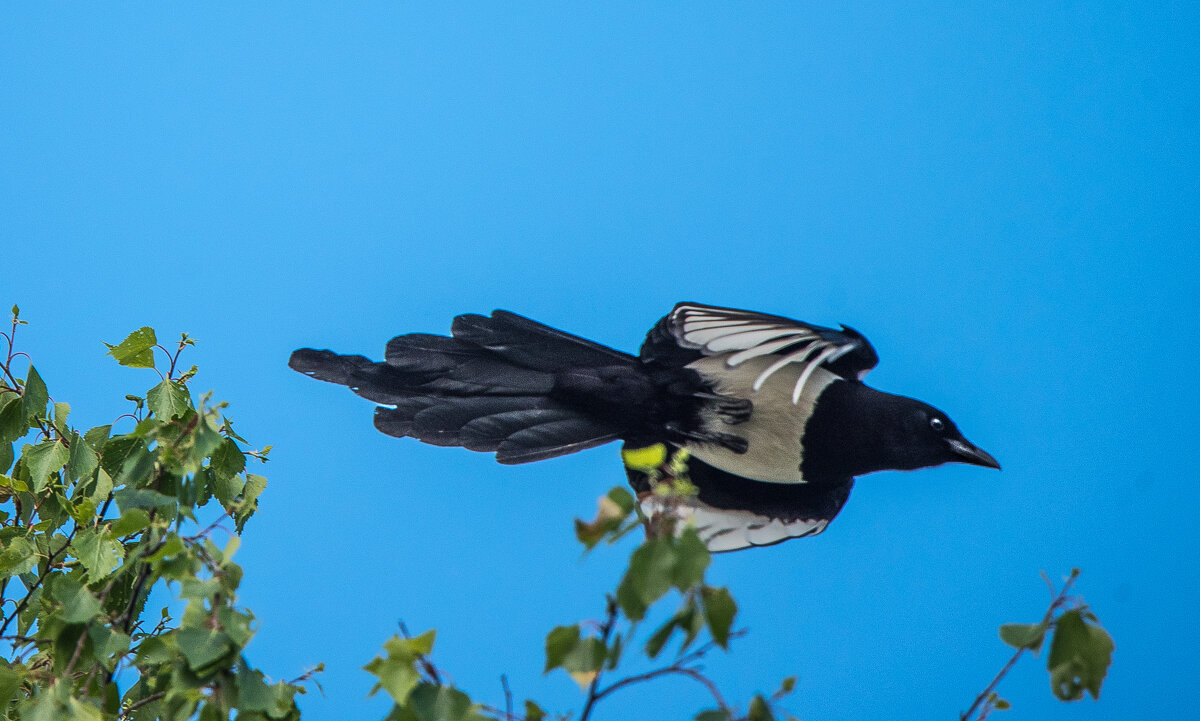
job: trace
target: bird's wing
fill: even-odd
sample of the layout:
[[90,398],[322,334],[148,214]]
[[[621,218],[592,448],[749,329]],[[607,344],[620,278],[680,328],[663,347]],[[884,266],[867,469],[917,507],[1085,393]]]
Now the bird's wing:
[[840,331],[769,314],[689,303],[681,303],[664,319],[677,345],[705,356],[725,356],[726,366],[734,368],[752,359],[768,356],[779,356],[759,374],[753,387],[757,391],[772,374],[790,364],[802,364],[803,369],[795,386],[793,398],[798,399],[805,383],[813,371],[820,366],[846,379],[860,379],[878,363],[878,356],[866,338],[856,331],[843,325]]

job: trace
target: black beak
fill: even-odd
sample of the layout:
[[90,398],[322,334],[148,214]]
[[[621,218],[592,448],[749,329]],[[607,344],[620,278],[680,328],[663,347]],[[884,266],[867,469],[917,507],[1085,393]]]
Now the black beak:
[[947,441],[956,457],[956,461],[1000,470],[1001,466],[993,456],[965,440],[965,439],[947,439]]

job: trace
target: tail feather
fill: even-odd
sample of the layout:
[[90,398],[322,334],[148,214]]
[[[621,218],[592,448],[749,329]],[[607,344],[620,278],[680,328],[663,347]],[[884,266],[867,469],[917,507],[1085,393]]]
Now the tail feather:
[[450,337],[419,333],[414,333],[396,337],[388,341],[385,352],[385,361],[390,365],[400,370],[413,372],[442,373],[449,371],[462,362],[462,358],[478,356],[479,347],[475,344]]
[[400,374],[385,364],[376,363],[362,356],[354,355],[340,355],[327,350],[299,349],[293,353],[288,365],[295,370],[320,380],[350,387],[356,394],[378,403],[391,404],[403,402],[413,394]]
[[555,392],[559,374],[569,369],[622,366],[640,368],[640,362],[634,357],[504,311],[495,311],[492,316],[464,315],[454,319],[452,337],[413,333],[393,338],[386,347],[385,362],[377,363],[358,355],[345,356],[324,350],[301,349],[292,354],[290,367],[318,379],[347,386],[360,395],[381,404],[373,421],[380,432],[399,437],[409,436],[434,445],[461,446],[472,450],[494,452],[499,463],[524,463],[567,454],[616,440],[622,430],[611,416],[599,419]]
[[340,355],[328,350],[317,350],[305,348],[294,351],[289,360],[289,365],[292,369],[323,381],[349,386],[351,378],[355,372],[376,365],[372,360],[360,355]]
[[521,430],[506,439],[497,450],[496,457],[497,461],[504,464],[517,464],[547,459],[576,452],[601,445],[619,439],[619,434],[614,431],[602,432],[601,426],[585,418],[576,417],[542,424]]
[[512,362],[528,368],[554,372],[581,366],[607,366],[617,364],[634,365],[639,361],[633,356],[506,311],[497,310],[489,317],[472,314],[461,315],[455,318],[452,325],[454,339],[469,342],[485,348]]

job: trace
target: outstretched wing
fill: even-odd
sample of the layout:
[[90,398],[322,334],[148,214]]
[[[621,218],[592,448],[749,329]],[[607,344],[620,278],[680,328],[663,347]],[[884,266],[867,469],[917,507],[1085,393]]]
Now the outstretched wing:
[[840,331],[769,314],[689,303],[679,303],[655,330],[667,331],[676,345],[700,356],[724,356],[726,365],[732,369],[756,357],[779,356],[759,374],[752,387],[757,391],[772,374],[792,363],[804,366],[793,391],[793,403],[797,402],[809,377],[818,366],[848,379],[860,379],[878,363],[878,356],[866,338],[856,331],[843,325]]

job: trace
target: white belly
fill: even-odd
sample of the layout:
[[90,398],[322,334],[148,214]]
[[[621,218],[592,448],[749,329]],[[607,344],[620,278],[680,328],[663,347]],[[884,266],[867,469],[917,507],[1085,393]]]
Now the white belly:
[[804,483],[800,468],[802,460],[801,436],[817,398],[827,385],[840,377],[820,367],[812,372],[797,402],[792,404],[793,391],[804,364],[790,364],[771,374],[757,392],[752,386],[763,370],[779,359],[776,355],[751,359],[732,369],[724,364],[729,354],[719,356],[705,357],[687,365],[709,380],[720,379],[715,390],[720,394],[750,399],[754,405],[750,420],[734,425],[727,424],[714,411],[703,418],[706,428],[743,437],[749,443],[747,453],[738,454],[715,444],[690,444],[686,446],[691,454],[716,468],[754,480],[777,483]]

